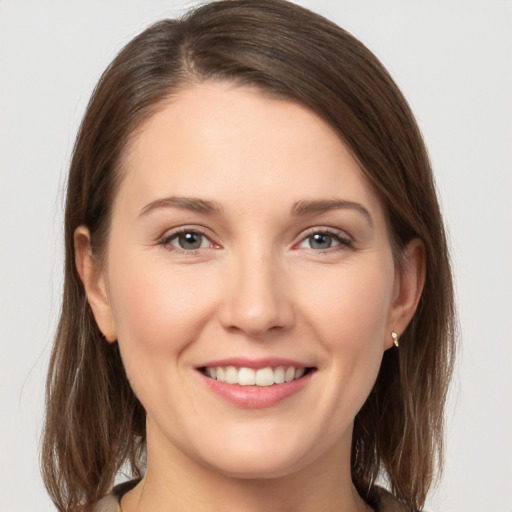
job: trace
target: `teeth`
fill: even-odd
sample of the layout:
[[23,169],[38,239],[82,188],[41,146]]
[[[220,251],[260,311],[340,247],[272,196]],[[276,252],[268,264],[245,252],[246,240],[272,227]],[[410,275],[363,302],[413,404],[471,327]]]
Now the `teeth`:
[[225,375],[225,382],[229,383],[230,384],[236,384],[238,381],[238,372],[236,368],[232,366],[230,366],[226,368]]
[[213,379],[231,384],[237,384],[243,386],[247,386],[254,385],[264,387],[291,381],[301,378],[305,373],[306,369],[302,367],[299,368],[291,367],[286,368],[281,366],[275,368],[267,367],[256,370],[245,367],[237,368],[232,365],[227,367],[207,367],[205,371],[206,375]]
[[238,384],[245,386],[250,385],[255,385],[256,383],[256,373],[253,369],[244,367],[238,371]]
[[295,372],[294,379],[297,379],[301,377],[305,374],[305,368],[298,368]]
[[277,367],[274,371],[274,380],[275,384],[280,384],[285,382],[285,369],[282,367]]
[[256,386],[270,386],[274,384],[274,373],[271,367],[261,369],[257,370],[256,375]]

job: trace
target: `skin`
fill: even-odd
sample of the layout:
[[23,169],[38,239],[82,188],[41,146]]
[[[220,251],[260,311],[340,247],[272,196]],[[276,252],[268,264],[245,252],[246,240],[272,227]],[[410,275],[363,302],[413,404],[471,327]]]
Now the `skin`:
[[[392,346],[391,330],[401,333],[414,314],[423,286],[423,250],[418,240],[407,246],[403,273],[396,272],[383,208],[355,160],[331,128],[309,109],[292,102],[268,98],[253,90],[224,83],[203,83],[179,92],[139,129],[125,157],[124,176],[115,199],[105,267],[99,269],[89,251],[89,233],[84,225],[75,232],[77,265],[98,325],[109,341],[118,340],[130,383],[148,413],[147,428],[148,469],[145,480],[122,499],[123,512],[155,510],[292,511],[351,511],[367,509],[350,482],[350,455],[353,420],[375,383],[384,350]],[[271,407],[248,409],[234,405],[210,391],[197,367],[207,361],[235,357],[286,357],[316,368],[301,391]],[[153,203],[166,197],[195,198],[216,203],[217,211],[206,213],[185,206]],[[174,231],[180,227],[205,234],[199,250],[182,249]],[[293,213],[304,201],[349,201],[343,208]],[[321,250],[314,243],[313,233],[331,234]]]

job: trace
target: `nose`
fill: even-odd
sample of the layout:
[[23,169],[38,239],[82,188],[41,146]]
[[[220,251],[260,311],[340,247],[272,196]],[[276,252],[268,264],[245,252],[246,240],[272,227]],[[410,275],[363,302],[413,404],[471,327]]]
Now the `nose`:
[[237,258],[235,262],[229,265],[223,288],[224,296],[218,311],[220,322],[226,329],[242,332],[248,336],[255,338],[261,337],[267,333],[288,330],[295,321],[290,289],[287,285],[286,272],[270,254],[256,254],[252,253]]

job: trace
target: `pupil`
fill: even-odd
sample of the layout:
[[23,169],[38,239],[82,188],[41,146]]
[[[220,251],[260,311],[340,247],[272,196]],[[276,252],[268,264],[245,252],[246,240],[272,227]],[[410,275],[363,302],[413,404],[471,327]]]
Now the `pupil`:
[[201,240],[202,236],[195,233],[184,233],[179,236],[178,242],[181,248],[190,250],[199,248],[201,245]]
[[330,235],[321,233],[317,233],[311,237],[311,239],[310,243],[312,248],[315,249],[326,249],[330,247],[331,245],[332,238]]

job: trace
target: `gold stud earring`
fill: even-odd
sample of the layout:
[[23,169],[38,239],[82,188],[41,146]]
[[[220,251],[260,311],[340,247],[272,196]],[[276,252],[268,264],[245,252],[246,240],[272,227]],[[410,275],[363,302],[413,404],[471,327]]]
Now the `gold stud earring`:
[[394,331],[392,331],[391,335],[393,339],[393,342],[396,347],[399,347],[399,335]]

